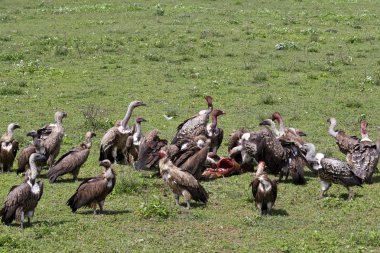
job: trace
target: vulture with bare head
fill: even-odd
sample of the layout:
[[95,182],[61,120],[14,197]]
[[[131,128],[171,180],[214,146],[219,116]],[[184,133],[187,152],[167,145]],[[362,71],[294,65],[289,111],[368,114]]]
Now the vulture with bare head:
[[12,123],[8,125],[7,132],[1,137],[0,142],[0,164],[1,170],[2,172],[6,171],[7,172],[11,170],[13,165],[14,160],[16,156],[17,152],[19,148],[19,144],[17,140],[14,139],[14,130],[20,128],[19,124],[14,123]]
[[192,117],[186,120],[177,127],[177,132],[171,144],[177,145],[178,147],[182,146],[183,142],[187,140],[188,139],[192,139],[197,136],[206,134],[206,126],[208,122],[210,113],[211,113],[213,109],[212,98],[211,96],[207,96],[205,97],[208,107],[208,109],[200,111],[199,114]]
[[328,133],[333,137],[334,137],[338,146],[340,151],[345,155],[352,152],[353,149],[355,145],[359,144],[360,140],[355,136],[351,136],[347,135],[344,131],[340,130],[336,131],[335,129],[337,122],[335,118],[330,118],[326,121],[331,124],[329,126]]
[[69,173],[73,174],[73,180],[76,181],[81,167],[86,161],[89,155],[92,144],[92,138],[97,135],[93,132],[87,132],[85,136],[85,140],[80,146],[69,151],[63,155],[55,162],[53,166],[49,171],[47,175],[49,179],[50,183],[54,183],[57,179],[59,177]]
[[250,184],[252,188],[252,192],[255,203],[257,207],[260,211],[262,215],[265,214],[270,214],[273,206],[274,206],[277,196],[277,180],[271,180],[266,172],[264,171],[265,167],[265,162],[259,162],[257,171],[255,176]]
[[323,153],[319,153],[315,154],[315,149],[313,145],[308,144],[303,147],[307,152],[307,156],[308,161],[312,166],[314,170],[318,171],[318,176],[320,180],[322,190],[320,197],[323,198],[330,187],[332,183],[340,184],[347,188],[348,192],[349,192],[348,199],[352,201],[354,194],[351,187],[356,186],[360,186],[361,188],[362,181],[353,171],[351,166],[347,163],[334,158],[325,158]]
[[[299,147],[303,147],[301,146],[306,143],[302,137],[307,135],[301,130],[295,128],[291,128],[285,127],[285,123],[283,118],[281,114],[278,112],[274,112],[272,115],[272,120],[278,123],[279,125],[279,130],[276,130],[276,134],[278,134],[277,138],[281,138],[284,141],[288,142],[292,142]],[[273,126],[270,127],[273,128]]]
[[24,220],[27,216],[29,223],[34,214],[34,211],[43,193],[43,185],[42,181],[36,182],[36,180],[38,173],[36,163],[42,161],[46,159],[42,154],[35,153],[30,156],[30,171],[27,175],[26,180],[22,184],[15,186],[11,187],[6,199],[4,206],[0,212],[2,222],[7,225],[10,225],[15,219],[21,223],[21,228],[23,228]]
[[80,208],[85,206],[94,209],[94,215],[97,214],[96,209],[98,204],[101,212],[103,211],[105,198],[111,193],[115,185],[116,181],[116,176],[114,171],[111,166],[111,162],[108,160],[102,160],[99,165],[103,167],[103,172],[96,177],[86,179],[80,184],[75,193],[67,202],[67,205],[71,207],[72,212],[76,212],[76,210]]
[[128,137],[126,145],[126,154],[127,162],[132,164],[138,160],[139,147],[141,143],[143,136],[141,132],[141,123],[146,121],[145,119],[141,117],[137,117],[134,125],[132,128],[132,132],[133,134]]
[[224,133],[222,128],[217,127],[217,123],[218,117],[225,114],[223,111],[219,110],[213,110],[211,114],[211,123],[207,124],[206,131],[206,135],[211,141],[210,145],[209,150],[217,155],[217,151],[222,143]]
[[200,201],[206,204],[208,200],[208,194],[202,185],[198,181],[198,180],[189,173],[185,171],[182,171],[177,167],[170,161],[166,152],[162,150],[159,153],[160,160],[159,161],[160,173],[163,179],[173,192],[177,206],[179,206],[179,197],[182,196],[184,197],[187,204],[187,209],[191,208],[190,207],[190,200],[192,199],[195,201]]
[[146,105],[141,101],[134,101],[129,104],[127,112],[123,120],[121,121],[120,126],[116,126],[109,129],[103,137],[101,141],[99,160],[100,161],[107,159],[114,163],[119,162],[121,163],[125,161],[126,144],[128,137],[132,135],[132,129],[128,125],[129,120],[135,107],[144,106]]
[[63,140],[64,134],[64,129],[62,123],[63,118],[67,117],[67,113],[59,111],[55,113],[55,124],[51,124],[39,130],[43,133],[48,133],[43,129],[49,129],[50,134],[44,134],[40,137],[43,139],[43,144],[45,149],[47,160],[47,164],[49,168],[50,169],[54,163],[55,158],[57,157],[60,151],[61,144]]

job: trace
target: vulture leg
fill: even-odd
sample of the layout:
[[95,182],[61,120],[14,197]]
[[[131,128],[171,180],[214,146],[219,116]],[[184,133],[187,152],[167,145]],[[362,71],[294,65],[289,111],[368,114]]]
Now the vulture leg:
[[285,175],[285,179],[287,182],[289,174],[289,170],[288,166],[284,166],[286,167],[281,168],[279,175],[279,181],[281,182],[284,175]]
[[351,199],[352,201],[354,197],[354,193],[352,189],[353,188],[347,187],[348,192],[349,192],[348,198],[349,202]]
[[182,194],[184,197],[187,204],[186,210],[187,208],[189,211],[190,207],[190,202],[191,198],[192,198],[190,193],[189,192],[185,190],[185,191],[182,192]]
[[175,201],[177,206],[180,206],[179,202],[179,198],[180,196],[176,194],[174,194]]
[[99,204],[100,212],[103,212],[104,203],[104,199],[103,201],[101,201],[97,204]]
[[21,211],[20,220],[20,224],[21,222],[20,227],[22,229],[24,229],[23,222],[24,224],[24,211]]
[[112,154],[111,154],[114,159],[114,163],[116,163],[117,153],[117,147],[114,147],[112,150]]
[[74,170],[72,174],[73,176],[73,181],[77,182],[78,180],[79,169],[78,168]]
[[320,180],[322,190],[321,193],[320,197],[321,199],[325,197],[325,193],[327,192],[331,185],[331,183],[321,180],[321,182]]

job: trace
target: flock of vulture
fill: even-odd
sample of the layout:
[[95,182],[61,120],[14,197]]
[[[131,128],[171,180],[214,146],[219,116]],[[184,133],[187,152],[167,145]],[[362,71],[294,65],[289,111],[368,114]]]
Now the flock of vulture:
[[[225,113],[213,108],[212,97],[206,96],[207,108],[180,124],[171,143],[159,137],[159,131],[155,129],[144,136],[141,132],[141,123],[145,121],[142,117],[137,117],[132,128],[128,125],[134,108],[146,105],[140,101],[131,102],[124,118],[107,131],[101,140],[99,162],[103,169],[99,175],[83,180],[67,203],[73,212],[82,207],[92,207],[95,215],[98,204],[102,212],[105,199],[115,186],[116,176],[111,164],[129,164],[138,170],[159,168],[160,175],[173,192],[176,204],[180,206],[179,197],[183,196],[189,209],[191,200],[207,203],[209,195],[200,182],[207,170],[222,171],[229,167],[231,172],[252,171],[257,164],[257,170],[250,185],[256,205],[262,214],[269,214],[276,201],[278,182],[290,176],[293,184],[305,184],[304,167],[308,167],[320,180],[322,190],[321,197],[325,196],[332,183],[344,185],[349,191],[348,199],[353,199],[352,187],[372,182],[372,177],[377,167],[380,151],[380,140],[375,143],[369,137],[367,131],[367,122],[362,120],[360,126],[361,138],[348,135],[343,131],[335,131],[337,121],[330,117],[328,133],[335,139],[340,151],[346,155],[346,161],[325,157],[320,153],[316,153],[315,146],[311,143],[306,143],[304,139],[305,133],[299,129],[286,127],[281,114],[275,111],[270,118],[259,123],[262,127],[260,131],[253,131],[243,128],[233,132],[228,139],[228,157],[220,157],[217,152],[223,140],[223,130],[218,127],[218,117]],[[56,161],[64,135],[63,120],[68,115],[64,112],[56,112],[54,122],[26,135],[32,137],[32,143],[19,151],[17,175],[22,172],[25,176],[22,183],[11,188],[0,213],[4,224],[9,225],[15,220],[19,221],[22,228],[26,217],[29,222],[43,193],[43,181],[36,181],[43,167],[48,167],[47,177],[52,184],[65,174],[71,174],[76,182],[81,167],[89,156],[94,132],[87,132],[84,141],[77,147],[64,154]],[[13,123],[8,126],[8,132],[2,136],[0,142],[0,165],[2,172],[11,171],[19,146],[13,135],[19,125]],[[279,175],[279,180],[270,180],[268,173]]]

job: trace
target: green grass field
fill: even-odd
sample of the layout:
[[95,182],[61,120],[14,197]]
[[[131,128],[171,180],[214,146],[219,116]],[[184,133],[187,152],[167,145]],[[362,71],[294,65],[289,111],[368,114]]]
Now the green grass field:
[[[99,173],[98,159],[100,139],[107,129],[124,116],[129,102],[136,99],[142,100],[149,106],[136,108],[133,117],[140,115],[149,121],[143,124],[143,133],[158,127],[163,138],[171,139],[179,123],[205,108],[204,95],[214,96],[214,107],[226,112],[219,122],[227,137],[232,130],[242,127],[256,130],[261,119],[268,118],[275,110],[282,113],[288,126],[300,128],[308,134],[307,141],[314,143],[320,152],[343,159],[333,139],[328,136],[326,118],[337,117],[338,127],[353,135],[359,135],[359,117],[364,113],[369,123],[369,135],[374,140],[380,139],[380,7],[377,1],[335,0],[285,0],[181,1],[71,1],[42,1],[0,0],[0,128],[3,133],[10,122],[18,122],[22,128],[15,134],[23,147],[29,143],[26,133],[52,121],[56,110],[65,110],[69,116],[64,120],[65,136],[61,154],[79,144],[87,130],[95,130],[97,134],[90,158],[80,172],[79,178],[91,177]],[[93,216],[91,210],[84,209],[73,215],[65,203],[79,185],[68,180],[52,185],[45,178],[45,192],[38,206],[31,226],[21,231],[17,224],[9,227],[0,224],[0,252],[236,252],[380,252],[380,174],[375,174],[375,184],[355,189],[356,200],[348,202],[346,188],[333,184],[327,199],[318,200],[320,188],[318,179],[309,173],[307,186],[296,186],[290,183],[280,183],[278,199],[273,217],[261,217],[254,207],[248,185],[253,175],[247,174],[202,183],[211,195],[208,206],[196,205],[188,212],[178,209],[169,190],[160,179],[147,172],[140,173],[127,166],[115,166],[118,181],[113,194],[106,199],[104,215]],[[0,201],[4,201],[11,186],[22,182],[14,172],[0,175]],[[218,153],[225,156],[228,150],[224,145]],[[176,116],[170,122],[165,119],[163,114]]]

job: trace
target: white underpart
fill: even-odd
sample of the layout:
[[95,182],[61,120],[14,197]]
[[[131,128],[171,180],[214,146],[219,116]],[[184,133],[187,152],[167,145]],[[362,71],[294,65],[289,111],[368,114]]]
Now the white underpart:
[[111,188],[112,186],[112,180],[109,180],[107,184],[107,188]]
[[199,115],[203,115],[208,113],[208,110],[201,110],[200,112],[199,110]]
[[187,148],[189,144],[187,143],[186,143],[181,146],[181,150],[183,150],[187,149]]
[[34,211],[28,211],[26,214],[27,217],[32,218],[34,214]]
[[246,133],[242,135],[241,139],[248,141],[250,137],[250,133]]
[[36,183],[35,183],[32,188],[31,190],[33,194],[37,194],[36,195],[40,193],[40,188],[38,184]]
[[212,136],[213,134],[211,126],[211,123],[209,123],[208,125],[207,123],[206,130],[208,136]]
[[206,143],[202,140],[199,140],[197,141],[197,145],[199,148],[203,148],[205,144]]
[[318,162],[318,169],[322,168],[321,164],[321,160],[324,158],[324,154],[320,153],[317,153],[315,156]]
[[365,141],[372,142],[372,141],[368,136],[363,138],[359,141],[364,142]]
[[325,181],[321,180],[320,181],[321,187],[323,191],[325,191],[329,189],[330,185],[331,184]]
[[130,127],[128,127],[124,129],[123,126],[119,126],[118,129],[119,132],[123,134],[126,134],[131,133],[131,129],[128,128]]
[[272,185],[261,176],[259,178],[260,182],[259,187],[259,191],[266,192],[270,191],[272,187]]
[[2,151],[3,150],[7,150],[5,151],[10,152],[12,148],[12,144],[10,143],[8,143],[8,146],[4,141],[1,146]]

